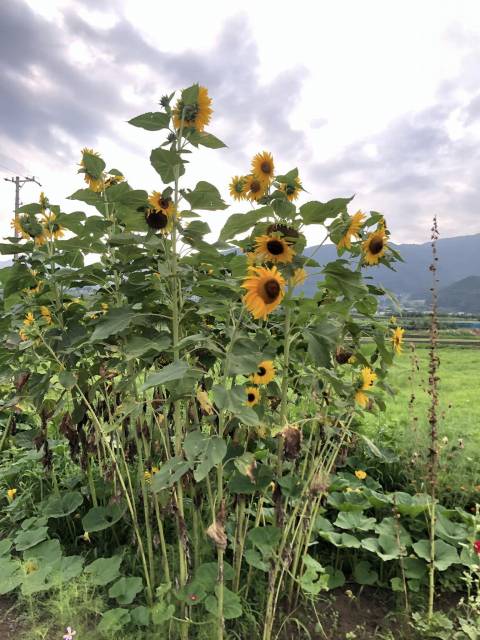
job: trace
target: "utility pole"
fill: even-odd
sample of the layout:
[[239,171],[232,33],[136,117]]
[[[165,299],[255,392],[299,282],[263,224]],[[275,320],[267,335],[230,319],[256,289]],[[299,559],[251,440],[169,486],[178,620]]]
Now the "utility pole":
[[[34,176],[21,178],[18,175],[14,178],[4,178],[5,181],[9,181],[15,184],[15,207],[14,212],[15,222],[18,218],[18,211],[20,207],[20,190],[25,183],[30,182],[35,182],[38,186],[42,186]],[[15,226],[15,237],[18,237],[18,232]]]

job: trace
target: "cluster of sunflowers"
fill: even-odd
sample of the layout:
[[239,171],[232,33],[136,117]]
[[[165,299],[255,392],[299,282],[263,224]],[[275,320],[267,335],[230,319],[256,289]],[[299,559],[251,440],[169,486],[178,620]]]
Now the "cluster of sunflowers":
[[39,221],[35,214],[22,213],[15,216],[11,223],[11,226],[17,235],[23,239],[33,241],[36,246],[42,246],[49,240],[62,238],[64,234],[64,230],[57,220],[57,215],[50,207],[48,199],[42,191],[39,200],[39,212],[41,216]]
[[274,173],[274,161],[271,153],[264,151],[255,155],[251,163],[251,173],[245,176],[234,176],[229,186],[230,195],[237,201],[246,200],[257,202],[261,201],[267,194],[272,185],[280,191],[284,193],[287,199],[291,202],[297,199],[303,188],[298,175],[294,176],[286,182],[282,182],[280,179],[276,180]]

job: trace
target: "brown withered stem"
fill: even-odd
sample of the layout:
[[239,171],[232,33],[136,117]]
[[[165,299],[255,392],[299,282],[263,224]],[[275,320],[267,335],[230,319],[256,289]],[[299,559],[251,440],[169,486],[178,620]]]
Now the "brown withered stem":
[[438,268],[437,242],[439,235],[436,215],[434,216],[431,231],[432,262],[429,268],[432,274],[432,285],[431,289],[432,297],[431,317],[430,328],[428,393],[430,397],[430,406],[428,414],[429,430],[428,473],[428,487],[431,501],[430,512],[430,553],[429,578],[428,621],[433,617],[435,579],[435,569],[434,565],[435,555],[435,536],[436,514],[435,504],[438,469],[438,405],[439,401],[438,386],[439,380],[438,371],[440,363],[438,352]]

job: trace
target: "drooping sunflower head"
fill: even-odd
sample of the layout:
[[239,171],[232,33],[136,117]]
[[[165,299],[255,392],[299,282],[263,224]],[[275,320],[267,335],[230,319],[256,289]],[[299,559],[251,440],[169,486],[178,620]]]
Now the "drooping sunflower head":
[[253,175],[250,175],[245,178],[244,186],[244,190],[245,196],[248,200],[253,201],[257,201],[264,197],[268,187],[267,183],[263,183],[260,179]]
[[231,181],[229,186],[229,190],[230,194],[233,199],[238,201],[246,199],[246,194],[244,190],[244,186],[245,184],[246,178],[241,176],[234,176]]
[[404,334],[405,330],[399,327],[394,328],[396,329],[392,329],[391,342],[392,340],[394,350],[396,354],[400,354],[402,351],[402,346],[404,338]]
[[257,385],[265,385],[272,381],[275,377],[275,370],[273,361],[269,360],[264,360],[259,364],[257,369],[255,373],[250,376],[252,382]]
[[243,288],[247,289],[247,293],[243,296],[243,301],[246,307],[252,314],[255,319],[265,319],[281,302],[285,294],[285,280],[274,265],[271,269],[263,267],[252,267],[248,269],[249,274],[242,284]]
[[15,217],[11,222],[11,227],[15,230],[16,234],[24,239],[33,241],[36,246],[42,246],[46,241],[44,230],[35,218],[32,218],[26,214],[22,214]]
[[116,174],[109,174],[108,179],[107,177],[104,183],[106,189],[110,187],[118,184],[124,181],[125,179],[126,178],[122,175]]
[[291,202],[297,199],[299,195],[302,190],[302,185],[299,177],[297,176],[292,182],[286,183],[280,183],[279,188],[280,191],[284,192],[288,200]]
[[251,162],[252,174],[256,177],[263,183],[269,184],[273,180],[274,174],[274,163],[272,154],[266,151],[264,151],[255,155]]
[[256,257],[261,261],[272,262],[276,264],[281,263],[289,263],[293,260],[295,253],[286,241],[278,234],[276,235],[263,235],[256,238],[255,241],[256,245],[255,252]]
[[101,192],[104,188],[104,180],[103,169],[105,165],[98,152],[86,147],[81,151],[82,157],[80,164],[81,168],[78,173],[84,173],[84,180],[92,191],[97,192]]
[[351,248],[351,238],[360,238],[360,230],[365,219],[365,215],[360,211],[359,211],[349,218],[349,225],[343,236],[338,243],[337,246],[338,249],[344,248],[349,249]]
[[246,403],[249,406],[254,406],[260,402],[260,392],[258,388],[256,387],[250,386],[252,387],[247,387],[245,390],[247,398]]
[[363,258],[365,263],[369,265],[377,265],[379,261],[385,254],[387,243],[387,238],[384,227],[380,226],[375,232],[371,233],[363,243]]
[[183,97],[177,101],[177,104],[173,112],[173,120],[175,128],[179,130],[182,126],[185,128],[192,128],[200,132],[204,130],[205,126],[209,124],[213,111],[211,107],[212,101],[208,94],[208,90],[204,87],[198,85],[198,93],[195,101],[189,104],[185,104]]

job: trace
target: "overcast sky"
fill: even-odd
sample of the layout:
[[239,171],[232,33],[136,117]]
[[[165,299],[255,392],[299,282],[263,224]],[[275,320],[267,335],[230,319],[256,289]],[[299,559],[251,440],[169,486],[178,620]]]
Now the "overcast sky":
[[[108,4],[90,0],[0,0],[0,234],[7,235],[12,213],[15,187],[2,178],[35,174],[52,202],[62,203],[68,212],[80,206],[63,198],[82,186],[82,177],[76,175],[82,146],[99,150],[109,166],[123,170],[133,188],[162,189],[159,178],[149,163],[149,152],[161,142],[161,135],[133,128],[125,122],[135,115],[156,109],[161,95],[197,82],[208,87],[215,112],[209,130],[225,141],[228,149],[200,151],[192,160],[183,185],[193,187],[199,178],[215,183],[227,201],[230,175],[247,173],[251,155],[266,148],[273,153],[277,170],[283,173],[297,166],[307,192],[302,198],[322,200],[356,194],[351,213],[360,208],[384,212],[396,242],[426,242],[433,213],[437,213],[442,237],[480,233],[478,209],[480,185],[480,3],[473,0],[335,0],[303,0],[256,3],[183,1],[174,4],[151,0],[114,0]],[[217,233],[228,214],[248,209],[234,204],[224,213],[208,213],[205,217]],[[26,184],[20,196],[24,203],[38,199],[39,187]],[[321,238],[310,232],[308,240],[312,245]]]

